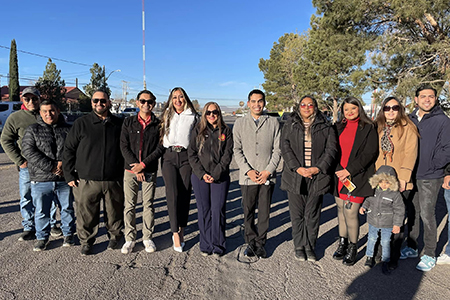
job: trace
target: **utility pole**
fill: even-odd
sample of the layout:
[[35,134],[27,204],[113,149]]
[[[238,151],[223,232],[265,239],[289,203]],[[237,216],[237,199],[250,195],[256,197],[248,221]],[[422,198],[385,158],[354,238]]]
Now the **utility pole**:
[[122,86],[123,94],[122,96],[125,102],[125,106],[127,106],[127,97],[128,91],[127,93],[128,86],[128,82],[123,80],[122,81]]
[[143,42],[143,87],[145,91],[146,89],[146,80],[145,61],[145,11],[144,4],[145,0],[142,0],[142,18]]

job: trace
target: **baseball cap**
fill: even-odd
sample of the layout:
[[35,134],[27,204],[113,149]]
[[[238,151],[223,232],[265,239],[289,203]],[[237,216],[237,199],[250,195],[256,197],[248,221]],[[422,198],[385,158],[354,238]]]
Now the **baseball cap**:
[[32,94],[38,97],[40,97],[40,93],[38,89],[34,87],[28,87],[23,90],[22,95],[23,96],[27,94]]

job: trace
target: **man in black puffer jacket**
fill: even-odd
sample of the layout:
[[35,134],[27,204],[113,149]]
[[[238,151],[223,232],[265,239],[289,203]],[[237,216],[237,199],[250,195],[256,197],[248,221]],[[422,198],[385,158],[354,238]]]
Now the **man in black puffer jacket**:
[[63,246],[73,246],[74,221],[73,196],[71,187],[65,182],[62,169],[62,155],[64,147],[64,143],[70,127],[64,120],[55,102],[48,100],[43,100],[40,105],[40,116],[35,124],[30,125],[25,132],[22,142],[22,153],[27,160],[31,182],[31,192],[35,208],[36,242],[33,251],[44,251],[48,243],[51,228],[50,223],[50,211],[53,199],[55,198],[61,211],[61,227],[64,237],[64,241]]

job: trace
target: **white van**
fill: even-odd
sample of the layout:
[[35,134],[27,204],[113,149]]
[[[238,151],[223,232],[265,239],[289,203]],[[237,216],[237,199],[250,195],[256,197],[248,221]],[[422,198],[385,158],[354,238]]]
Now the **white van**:
[[20,110],[22,103],[23,102],[13,101],[11,102],[0,102],[0,131],[2,131],[4,125],[8,117],[12,112]]

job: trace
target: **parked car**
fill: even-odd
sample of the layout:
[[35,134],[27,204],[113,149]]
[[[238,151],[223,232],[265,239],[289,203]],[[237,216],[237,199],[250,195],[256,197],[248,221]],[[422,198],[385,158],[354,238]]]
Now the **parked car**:
[[8,117],[12,112],[20,110],[22,103],[23,102],[14,101],[10,101],[12,102],[0,102],[0,131],[2,131],[4,125]]
[[123,110],[122,115],[125,117],[127,117],[135,115],[139,112],[139,108],[135,107],[128,107]]

